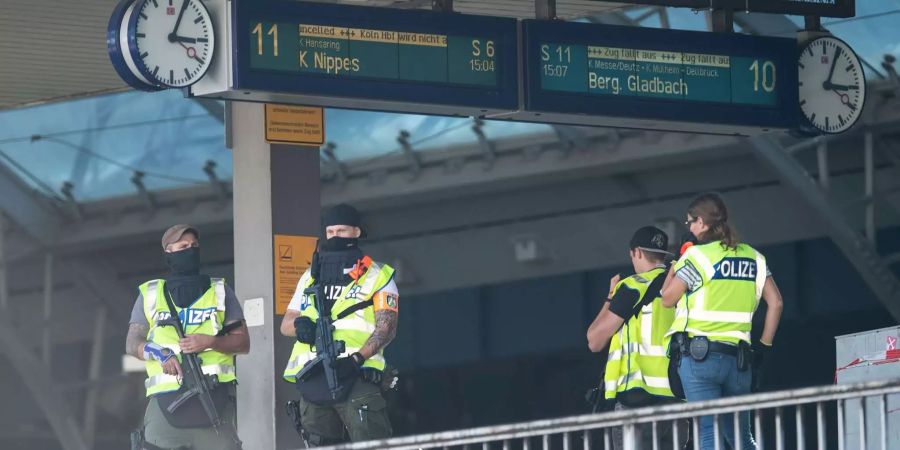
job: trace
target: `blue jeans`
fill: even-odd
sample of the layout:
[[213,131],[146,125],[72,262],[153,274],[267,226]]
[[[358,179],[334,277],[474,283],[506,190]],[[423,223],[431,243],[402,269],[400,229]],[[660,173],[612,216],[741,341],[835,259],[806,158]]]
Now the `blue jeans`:
[[[720,353],[710,352],[704,361],[698,362],[688,355],[683,356],[678,370],[688,402],[707,401],[724,397],[748,394],[751,388],[751,371],[737,371],[736,357]],[[713,420],[713,416],[704,416],[699,419],[700,450],[715,450],[715,442]],[[753,450],[757,448],[750,429],[750,414],[742,411],[739,415],[739,436],[742,450]],[[730,447],[734,448],[735,439],[733,414],[727,414],[719,417],[720,436],[724,437]],[[726,448],[720,444],[720,449]]]

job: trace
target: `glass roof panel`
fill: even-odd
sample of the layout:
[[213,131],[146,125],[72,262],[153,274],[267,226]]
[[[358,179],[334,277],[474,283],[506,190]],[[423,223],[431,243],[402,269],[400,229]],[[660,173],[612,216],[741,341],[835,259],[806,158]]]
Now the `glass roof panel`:
[[[326,113],[327,140],[336,145],[335,153],[339,160],[367,159],[400,152],[401,148],[397,139],[402,129],[410,133],[409,142],[416,151],[430,151],[460,145],[476,143],[478,139],[472,130],[473,120],[469,118],[434,116],[328,109]],[[502,139],[512,136],[548,132],[552,129],[549,125],[486,120],[483,130],[489,139]]]
[[103,96],[0,112],[0,149],[7,165],[13,166],[25,181],[46,194],[57,193],[64,182],[73,183],[75,200],[86,201],[133,194],[138,191],[131,179],[136,170],[145,172],[143,182],[149,191],[207,183],[207,178],[202,169],[208,159],[217,162],[216,173],[222,179],[231,179],[231,154],[224,146],[224,127],[198,103],[184,99],[178,90],[151,94],[132,92]]
[[[892,54],[900,59],[900,0],[857,0],[856,5],[856,18],[823,20],[823,27],[827,28],[836,36],[846,41],[856,52],[860,57],[864,59],[880,73],[884,73],[881,64],[885,54]],[[874,78],[870,67],[866,67],[869,80]]]

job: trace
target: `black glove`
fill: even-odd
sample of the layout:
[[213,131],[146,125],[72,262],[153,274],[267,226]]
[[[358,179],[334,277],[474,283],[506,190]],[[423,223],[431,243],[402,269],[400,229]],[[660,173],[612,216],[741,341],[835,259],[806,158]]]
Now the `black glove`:
[[316,323],[312,321],[309,317],[303,316],[295,318],[294,323],[296,336],[298,341],[310,345],[314,345],[316,340],[317,330]]
[[753,343],[752,349],[753,349],[753,368],[761,367],[767,354],[771,351],[772,346],[764,344],[759,341]]
[[358,374],[365,359],[364,359],[362,355],[357,352],[350,355],[349,357],[339,358],[335,361],[335,366],[338,378],[350,378]]
[[752,374],[752,381],[751,388],[752,392],[758,392],[761,384],[761,370],[766,356],[771,350],[772,346],[763,344],[759,341],[755,341],[752,346],[753,350]]

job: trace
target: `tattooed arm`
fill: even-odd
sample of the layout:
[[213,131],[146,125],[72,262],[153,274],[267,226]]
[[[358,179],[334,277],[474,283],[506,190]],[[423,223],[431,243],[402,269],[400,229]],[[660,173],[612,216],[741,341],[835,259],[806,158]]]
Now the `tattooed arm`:
[[396,335],[398,322],[398,312],[393,310],[385,309],[376,311],[375,316],[375,330],[360,350],[359,352],[366,360],[375,355],[392,341]]
[[143,348],[146,341],[146,337],[150,327],[146,324],[136,323],[130,323],[126,339],[126,353],[142,360],[144,359],[143,352]]

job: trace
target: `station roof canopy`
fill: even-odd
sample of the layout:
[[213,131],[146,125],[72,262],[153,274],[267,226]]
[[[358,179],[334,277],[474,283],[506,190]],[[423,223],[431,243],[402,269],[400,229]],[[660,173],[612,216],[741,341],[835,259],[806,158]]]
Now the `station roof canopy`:
[[[221,101],[185,102],[177,90],[147,95],[129,90],[113,71],[106,53],[105,34],[108,18],[117,0],[1,0],[0,5],[0,163],[42,195],[58,198],[62,187],[71,183],[76,200],[87,201],[134,194],[136,187],[132,178],[137,169],[143,172],[143,185],[151,191],[206,183],[205,161],[216,161],[215,175],[226,182],[231,176],[231,154],[225,147]],[[396,137],[401,130],[409,131],[416,152],[477,142],[470,119],[327,109],[326,118],[329,128],[328,140],[336,145],[335,153],[341,161],[379,158],[399,152]],[[900,13],[900,0],[858,0],[856,18],[822,20],[825,26],[848,43],[868,62],[867,76],[878,79],[884,54],[900,55],[900,27],[895,26]],[[589,0],[557,0],[557,14],[561,19],[706,31],[708,26],[705,14],[687,9],[653,7]],[[736,13],[736,32],[793,37],[803,18],[778,15]],[[523,18],[534,17],[535,0],[453,0],[455,12]],[[491,139],[555,132],[549,125],[486,121],[483,132]],[[402,8],[431,8],[432,0],[323,0],[319,2]]]

